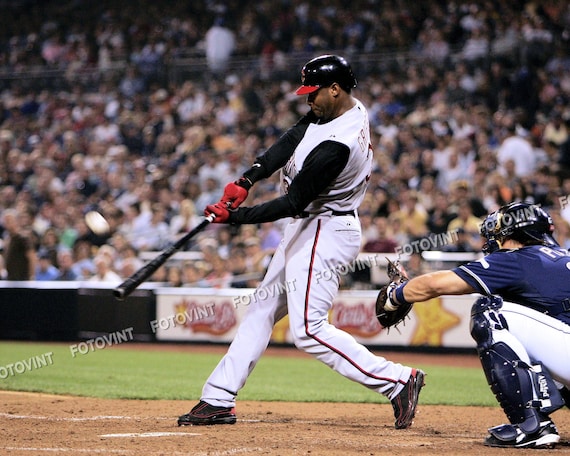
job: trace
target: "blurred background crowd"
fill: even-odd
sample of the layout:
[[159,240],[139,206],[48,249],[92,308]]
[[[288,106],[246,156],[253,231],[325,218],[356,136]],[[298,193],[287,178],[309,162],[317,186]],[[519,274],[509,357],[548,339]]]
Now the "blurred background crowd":
[[[0,278],[10,280],[70,280],[117,281],[127,277],[144,263],[144,252],[157,252],[199,223],[205,205],[218,201],[226,184],[236,178],[308,109],[305,98],[292,94],[300,81],[300,68],[310,58],[325,53],[340,53],[350,61],[360,83],[354,94],[369,108],[375,159],[369,190],[359,212],[363,228],[362,252],[394,252],[420,239],[454,239],[450,242],[432,242],[433,249],[455,252],[478,252],[481,246],[478,229],[482,216],[513,200],[539,203],[553,214],[558,242],[570,248],[570,5],[564,1],[443,1],[317,0],[164,2],[105,0],[1,0],[0,35]],[[212,226],[186,247],[187,260],[171,261],[152,278],[174,286],[255,287],[280,239],[284,221],[256,226]],[[279,194],[278,175],[256,184],[246,204],[256,204]],[[85,225],[84,214],[90,210],[100,210],[112,227],[107,235],[96,235]]]

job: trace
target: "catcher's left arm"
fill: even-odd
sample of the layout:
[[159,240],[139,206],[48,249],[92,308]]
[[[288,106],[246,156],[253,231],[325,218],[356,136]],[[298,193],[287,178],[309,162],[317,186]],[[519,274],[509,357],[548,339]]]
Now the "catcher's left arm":
[[[422,302],[445,294],[452,295],[461,295],[475,292],[476,290],[452,271],[439,271],[423,274],[414,278],[409,282],[406,274],[399,266],[398,262],[393,263],[388,260],[388,274],[391,282],[380,289],[376,302],[376,311],[377,319],[383,327],[388,328],[402,322],[411,310],[414,302]],[[407,300],[404,296],[404,286],[406,290]]]

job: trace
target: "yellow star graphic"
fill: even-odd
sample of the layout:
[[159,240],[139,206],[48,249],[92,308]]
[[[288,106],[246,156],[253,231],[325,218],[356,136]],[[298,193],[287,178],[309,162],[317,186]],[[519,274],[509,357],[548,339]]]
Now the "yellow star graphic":
[[287,336],[289,329],[289,318],[287,314],[286,316],[276,323],[274,326],[271,338],[271,342],[282,343],[287,342]]
[[416,329],[409,344],[414,345],[441,346],[444,333],[449,329],[459,324],[461,320],[458,316],[450,312],[442,307],[442,303],[440,298],[435,298],[428,301],[414,304],[414,309],[417,319]]

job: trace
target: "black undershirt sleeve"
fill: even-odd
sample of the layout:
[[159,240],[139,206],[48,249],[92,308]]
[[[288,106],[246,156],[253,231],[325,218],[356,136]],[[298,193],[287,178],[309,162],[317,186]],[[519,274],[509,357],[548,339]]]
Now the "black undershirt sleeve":
[[256,158],[254,165],[247,171],[243,175],[252,185],[259,180],[264,179],[270,176],[276,171],[284,166],[293,153],[296,147],[302,139],[310,123],[314,123],[317,119],[313,112],[309,110],[309,113],[302,117],[294,126],[289,129],[262,155]]
[[290,185],[287,194],[262,204],[250,207],[240,207],[236,211],[230,212],[229,223],[246,224],[264,223],[287,217],[292,217],[301,214],[304,209],[337,178],[348,162],[350,149],[344,144],[332,141],[323,141],[306,158],[301,169]]

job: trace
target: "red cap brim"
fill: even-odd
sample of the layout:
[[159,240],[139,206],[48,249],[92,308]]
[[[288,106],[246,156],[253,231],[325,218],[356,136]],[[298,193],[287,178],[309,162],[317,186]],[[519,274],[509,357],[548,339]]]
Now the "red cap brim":
[[308,86],[302,85],[304,86],[301,86],[294,92],[298,95],[303,95],[311,93],[319,89],[321,87],[319,86]]

